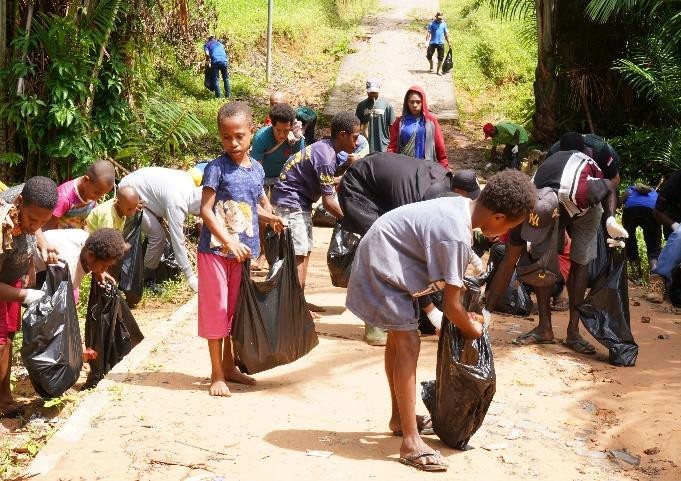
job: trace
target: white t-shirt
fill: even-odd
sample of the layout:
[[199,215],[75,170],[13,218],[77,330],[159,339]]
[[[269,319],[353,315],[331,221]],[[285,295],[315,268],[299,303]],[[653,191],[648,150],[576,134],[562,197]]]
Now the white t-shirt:
[[[64,261],[68,264],[71,278],[74,289],[77,289],[86,274],[80,261],[80,255],[83,247],[89,235],[86,231],[79,229],[55,229],[46,231],[45,230],[44,235],[48,243],[56,247],[59,253],[58,255],[59,259]],[[34,255],[34,260],[36,271],[39,272],[46,270],[46,265],[37,249]]]

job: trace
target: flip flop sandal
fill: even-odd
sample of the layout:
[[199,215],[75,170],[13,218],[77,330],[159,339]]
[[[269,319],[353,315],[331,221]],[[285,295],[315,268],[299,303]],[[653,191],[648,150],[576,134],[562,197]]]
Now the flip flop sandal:
[[[419,453],[405,457],[399,457],[399,463],[424,471],[431,472],[443,472],[447,471],[448,467],[447,463],[442,458],[439,452],[436,451],[431,453]],[[431,457],[435,458],[436,462],[424,464],[416,461],[426,457]]]
[[592,355],[596,353],[595,347],[585,340],[564,340],[562,344],[569,348],[578,353],[588,355]]
[[559,302],[559,303],[551,305],[550,310],[553,312],[564,312],[568,310],[570,305],[566,302]]
[[[428,415],[423,415],[420,419],[421,426],[418,430],[420,435],[435,435],[434,430],[432,426],[432,418]],[[399,437],[403,436],[403,431],[393,431],[393,435]],[[418,418],[417,420],[417,426],[418,424]]]
[[553,344],[557,343],[556,339],[546,340],[541,338],[538,334],[533,332],[528,332],[530,333],[523,334],[512,340],[512,344],[521,346],[532,345]]

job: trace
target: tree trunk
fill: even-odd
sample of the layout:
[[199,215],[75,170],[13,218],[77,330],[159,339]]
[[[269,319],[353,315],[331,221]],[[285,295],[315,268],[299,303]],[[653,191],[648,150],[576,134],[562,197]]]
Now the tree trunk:
[[558,88],[556,72],[556,60],[554,39],[556,0],[536,0],[537,35],[538,41],[538,60],[535,75],[534,89],[535,99],[534,129],[533,134],[535,141],[546,144],[552,143],[556,138],[557,134],[558,98]]

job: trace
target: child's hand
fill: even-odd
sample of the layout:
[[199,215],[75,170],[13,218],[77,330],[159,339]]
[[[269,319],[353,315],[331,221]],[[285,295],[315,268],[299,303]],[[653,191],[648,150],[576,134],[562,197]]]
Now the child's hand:
[[251,256],[251,251],[249,247],[239,242],[230,242],[229,244],[225,245],[223,249],[235,256],[239,262],[243,262]]
[[484,319],[478,314],[469,312],[468,315],[470,323],[469,324],[469,328],[465,334],[468,339],[477,339],[481,337],[483,333],[483,325]]
[[106,272],[104,272],[99,274],[93,273],[93,276],[97,282],[100,286],[105,287],[107,283],[108,284],[112,284],[113,285],[117,284],[117,282],[111,275]]
[[89,361],[97,359],[97,352],[95,351],[91,348],[86,348],[83,352],[82,356],[83,362],[89,362]]
[[286,226],[286,224],[283,218],[278,216],[275,216],[270,223],[271,226],[276,233],[279,233],[283,231]]

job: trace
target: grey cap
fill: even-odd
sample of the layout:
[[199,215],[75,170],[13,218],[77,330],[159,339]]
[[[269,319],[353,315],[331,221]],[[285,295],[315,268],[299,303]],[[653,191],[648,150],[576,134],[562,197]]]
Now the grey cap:
[[541,243],[544,240],[554,224],[555,220],[559,215],[559,203],[557,195],[553,189],[547,187],[537,190],[537,199],[534,207],[523,224],[521,232],[521,237],[526,241],[535,244]]
[[378,79],[376,78],[368,78],[366,82],[366,89],[367,93],[378,92],[380,91],[380,83]]
[[467,198],[476,199],[479,195],[481,190],[477,180],[476,174],[474,170],[459,170],[452,173],[451,183],[452,189],[457,188],[462,190],[468,193]]

